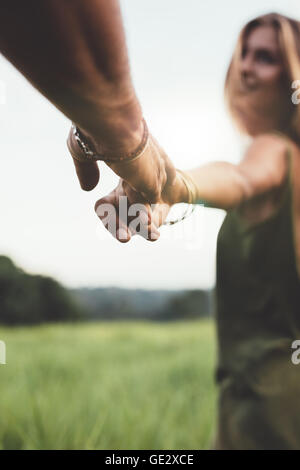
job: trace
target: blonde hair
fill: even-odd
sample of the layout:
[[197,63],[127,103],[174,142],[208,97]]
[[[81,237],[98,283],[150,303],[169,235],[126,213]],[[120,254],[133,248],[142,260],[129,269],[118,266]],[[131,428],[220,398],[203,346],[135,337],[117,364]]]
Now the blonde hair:
[[[270,13],[256,18],[247,23],[241,31],[227,72],[224,91],[225,93],[225,99],[231,115],[241,130],[245,131],[242,124],[241,119],[235,109],[233,101],[234,95],[234,91],[232,86],[232,79],[237,75],[237,66],[241,58],[243,45],[246,38],[253,29],[260,26],[272,26],[278,34],[280,48],[283,59],[287,77],[291,85],[290,96],[292,100],[292,83],[300,79],[300,22],[277,13]],[[290,124],[290,130],[294,137],[298,140],[300,139],[300,104],[295,107]]]

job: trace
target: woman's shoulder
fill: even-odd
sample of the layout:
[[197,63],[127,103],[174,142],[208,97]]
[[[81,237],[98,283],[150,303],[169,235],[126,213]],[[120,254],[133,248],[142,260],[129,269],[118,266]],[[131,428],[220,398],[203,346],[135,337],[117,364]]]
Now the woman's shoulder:
[[250,143],[245,153],[245,157],[250,158],[250,157],[254,158],[262,154],[266,156],[283,156],[287,153],[288,148],[295,145],[293,141],[289,137],[279,133],[271,132],[269,133],[265,133],[254,137]]
[[242,159],[239,164],[240,169],[248,178],[254,190],[254,195],[266,192],[282,185],[286,179],[288,171],[288,164],[289,148],[291,148],[291,144],[280,136],[277,135],[271,134],[262,134],[254,138],[246,150]]
[[298,154],[300,158],[300,150],[297,144],[289,137],[278,133],[267,133],[255,137],[250,144],[240,164],[243,171],[247,173],[248,177],[252,184],[253,190],[253,197],[247,201],[239,208],[239,212],[245,218],[250,220],[256,224],[261,222],[269,218],[276,213],[281,205],[289,179],[290,160],[289,156]]
[[279,159],[285,159],[289,153],[300,154],[300,142],[296,141],[289,136],[285,134],[278,131],[274,131],[266,133],[254,137],[249,146],[244,156],[246,158],[258,158],[263,155],[266,158]]

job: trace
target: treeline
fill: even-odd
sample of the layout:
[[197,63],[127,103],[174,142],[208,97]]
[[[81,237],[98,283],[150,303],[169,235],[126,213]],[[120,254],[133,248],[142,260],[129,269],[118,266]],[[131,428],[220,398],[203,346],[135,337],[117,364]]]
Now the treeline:
[[8,325],[29,325],[50,322],[56,322],[74,320],[78,320],[84,316],[82,310],[73,297],[65,288],[52,278],[38,275],[29,275],[19,268],[8,258],[4,256],[0,256],[0,323]]
[[76,289],[68,290],[52,278],[39,275],[30,275],[15,265],[8,257],[0,256],[0,324],[11,325],[29,325],[53,322],[71,321],[124,320],[136,320],[145,319],[159,321],[164,321],[188,319],[192,319],[210,315],[213,310],[213,293],[209,291],[194,290],[190,291],[134,290],[114,288]]
[[72,291],[74,296],[86,313],[88,319],[95,320],[118,320],[125,319],[132,320],[145,319],[158,321],[162,321],[186,319],[191,319],[208,316],[213,312],[213,291],[193,290],[174,291],[162,290],[147,290],[139,289],[135,290],[116,288],[95,288],[93,289],[77,289]]

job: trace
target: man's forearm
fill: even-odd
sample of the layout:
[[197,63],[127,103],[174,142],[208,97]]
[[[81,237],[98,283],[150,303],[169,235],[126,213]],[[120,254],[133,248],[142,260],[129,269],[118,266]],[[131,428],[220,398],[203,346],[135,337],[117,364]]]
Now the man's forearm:
[[138,140],[141,132],[141,110],[131,80],[123,25],[118,0],[0,0],[0,49],[4,56],[44,95],[69,118],[89,134],[103,141],[107,147],[113,149],[124,141],[130,146],[130,141]]

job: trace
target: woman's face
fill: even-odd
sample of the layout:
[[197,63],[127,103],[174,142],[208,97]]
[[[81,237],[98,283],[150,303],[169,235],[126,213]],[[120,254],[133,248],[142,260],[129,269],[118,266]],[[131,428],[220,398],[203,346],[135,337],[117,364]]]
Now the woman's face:
[[284,68],[276,32],[274,28],[270,26],[259,26],[250,32],[244,43],[242,51],[242,56],[240,60],[240,74],[242,86],[249,92],[259,88],[263,89],[270,88],[278,90],[281,87],[284,74]]
[[248,133],[252,136],[275,129],[281,130],[286,128],[291,118],[292,106],[287,76],[279,44],[278,36],[275,30],[272,26],[257,26],[248,33],[243,44],[242,52],[238,66],[238,82],[235,95],[236,103],[236,109]]

